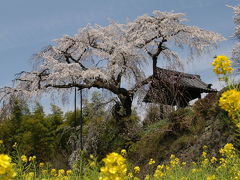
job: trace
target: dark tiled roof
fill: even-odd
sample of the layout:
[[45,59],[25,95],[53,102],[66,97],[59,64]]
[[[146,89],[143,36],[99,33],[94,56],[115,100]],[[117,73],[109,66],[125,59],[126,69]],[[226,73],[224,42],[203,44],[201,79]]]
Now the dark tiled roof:
[[204,93],[215,92],[217,91],[213,89],[211,89],[211,84],[207,84],[202,81],[199,75],[191,74],[170,70],[159,68],[157,68],[154,76],[149,77],[151,80],[150,87],[148,92],[144,99],[144,102],[158,102],[163,104],[174,105],[179,105],[183,107],[187,106],[188,102],[196,98],[200,97],[201,93],[206,92]]
[[176,71],[164,69],[162,68],[157,68],[156,74],[156,78],[150,77],[156,80],[171,83],[169,84],[178,83],[178,86],[182,86],[186,88],[190,88],[197,89],[204,92],[216,92],[216,90],[211,88],[211,84],[207,84],[202,81],[199,75],[194,74],[190,74]]

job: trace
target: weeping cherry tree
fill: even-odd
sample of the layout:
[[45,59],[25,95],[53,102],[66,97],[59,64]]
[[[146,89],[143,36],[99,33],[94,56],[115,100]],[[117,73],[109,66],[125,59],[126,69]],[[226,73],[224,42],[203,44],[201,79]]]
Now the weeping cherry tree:
[[197,27],[184,24],[184,14],[180,13],[154,11],[152,15],[144,15],[139,17],[135,20],[124,24],[119,24],[114,22],[105,27],[99,26],[87,26],[79,30],[79,32],[73,36],[65,36],[54,41],[54,45],[49,46],[37,54],[34,60],[34,69],[30,72],[24,71],[18,74],[15,80],[15,87],[3,87],[0,92],[2,105],[7,104],[11,96],[29,97],[40,97],[44,94],[57,94],[61,96],[65,96],[69,94],[74,87],[81,89],[99,88],[107,90],[114,94],[117,98],[112,112],[118,123],[121,119],[131,115],[131,108],[134,96],[143,85],[148,84],[151,80],[145,77],[146,65],[152,64],[154,75],[158,60],[165,59],[171,65],[180,67],[183,61],[174,49],[177,47],[187,50],[188,54],[188,60],[192,60],[194,56],[203,54],[216,47],[218,42],[224,39],[222,36],[216,33],[207,31]]

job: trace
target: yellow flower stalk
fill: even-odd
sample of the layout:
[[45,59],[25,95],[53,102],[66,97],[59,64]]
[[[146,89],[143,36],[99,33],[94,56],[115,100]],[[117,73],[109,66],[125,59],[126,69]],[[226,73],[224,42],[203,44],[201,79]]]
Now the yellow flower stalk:
[[0,154],[0,179],[10,179],[16,176],[16,172],[14,171],[12,166],[13,166],[11,162],[11,158],[8,155],[4,154]]
[[29,159],[29,161],[35,161],[36,160],[36,156],[30,156]]
[[73,171],[71,170],[67,170],[66,173],[69,177],[70,176],[73,174]]
[[202,152],[202,157],[205,158],[207,157],[207,153],[205,152],[206,151]]
[[124,156],[127,154],[127,151],[124,149],[121,150],[121,155]]
[[140,171],[140,167],[139,166],[135,166],[134,168],[134,172],[137,173],[141,172]]
[[39,162],[39,167],[43,167],[45,165],[42,161],[40,164]]
[[51,175],[55,176],[57,174],[57,170],[55,169],[51,169]]
[[63,169],[59,169],[58,172],[58,176],[64,176],[65,172],[65,170]]
[[219,100],[219,106],[223,109],[228,112],[229,116],[233,118],[234,120],[235,118],[235,116],[238,111],[240,111],[240,91],[237,91],[236,89],[233,89],[223,92]]
[[208,149],[208,147],[209,146],[205,145],[203,147],[204,150]]
[[216,180],[218,178],[214,175],[211,175],[207,177],[207,180]]
[[179,165],[180,163],[179,157],[178,159],[175,155],[172,154],[170,157],[171,161],[170,159],[170,165],[173,167],[175,167]]
[[157,168],[154,173],[154,177],[157,178],[162,178],[160,177],[164,176],[164,171],[163,173],[164,165],[158,165]]
[[115,152],[108,154],[103,160],[103,161],[105,164],[105,166],[100,168],[100,176],[99,180],[110,179],[108,180],[115,179],[123,179],[126,175],[127,171],[127,167],[125,163],[126,159],[121,155]]
[[217,158],[216,157],[212,157],[210,161],[212,162],[210,163],[216,163],[217,162]]
[[231,157],[235,156],[236,152],[236,150],[233,145],[234,144],[228,143],[224,146],[224,147],[219,150],[219,152],[220,152],[222,156],[226,156]]
[[91,153],[89,157],[91,158],[89,159],[94,159],[94,157]]
[[186,166],[187,163],[186,162],[182,162],[182,165],[185,166]]
[[130,171],[128,174],[128,177],[133,178],[133,175]]
[[150,176],[151,175],[147,174],[144,179],[145,180],[150,180]]
[[21,159],[23,162],[27,162],[28,160],[27,156],[23,155],[22,154]]
[[193,168],[191,171],[193,173],[198,172],[198,169]]
[[33,180],[35,175],[35,173],[34,172],[30,172],[25,176],[25,180]]
[[232,73],[234,69],[230,66],[232,66],[232,61],[227,57],[223,55],[219,55],[221,56],[217,56],[212,63],[213,67],[214,67],[213,71],[218,75],[226,75]]
[[150,165],[155,164],[155,160],[151,159],[150,159],[148,163]]

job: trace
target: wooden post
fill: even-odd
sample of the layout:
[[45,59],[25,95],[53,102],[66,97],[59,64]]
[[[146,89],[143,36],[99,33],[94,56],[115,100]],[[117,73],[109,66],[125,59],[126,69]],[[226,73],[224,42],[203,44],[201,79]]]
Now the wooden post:
[[82,96],[82,88],[80,91],[80,112],[81,110],[80,115],[80,148],[82,152],[83,149],[83,112],[82,114],[83,109]]
[[77,123],[77,110],[76,105],[77,107],[76,103],[77,104],[76,99],[77,93],[76,92],[76,88],[75,86],[74,97],[74,126],[76,129]]

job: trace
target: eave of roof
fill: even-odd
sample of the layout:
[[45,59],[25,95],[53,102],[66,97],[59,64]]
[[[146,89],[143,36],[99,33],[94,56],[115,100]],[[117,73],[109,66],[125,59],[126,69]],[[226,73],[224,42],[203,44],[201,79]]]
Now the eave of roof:
[[177,81],[178,84],[179,82],[179,86],[181,86],[185,88],[197,89],[201,91],[202,92],[207,92],[205,93],[212,92],[216,92],[217,90],[211,88],[211,84],[207,84],[201,80],[200,76],[195,74],[190,74],[176,71],[164,69],[162,68],[157,68],[156,70],[156,74],[153,78],[153,76],[148,77],[151,78],[153,82],[160,81],[160,82],[163,81],[163,82],[172,84],[174,83],[173,79]]

